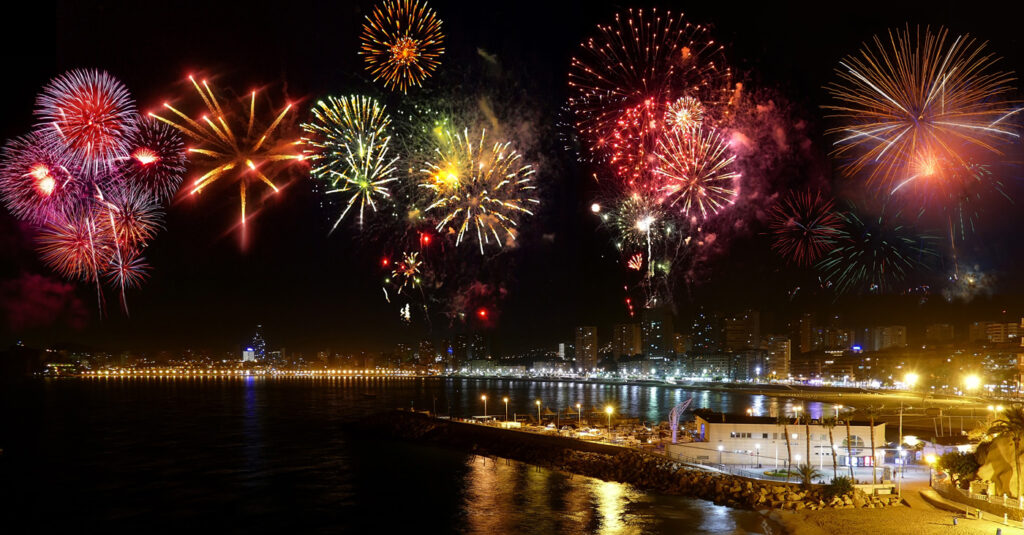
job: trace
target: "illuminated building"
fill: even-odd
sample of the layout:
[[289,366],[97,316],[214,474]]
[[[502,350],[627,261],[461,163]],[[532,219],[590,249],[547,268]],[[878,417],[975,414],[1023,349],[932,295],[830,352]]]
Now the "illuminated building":
[[698,309],[695,315],[691,329],[691,337],[692,351],[696,353],[711,353],[716,352],[721,348],[717,316],[712,313],[707,312],[703,309]]
[[767,352],[765,371],[763,369],[763,375],[769,376],[773,376],[779,379],[783,379],[788,378],[790,374],[791,356],[791,341],[788,336],[780,335],[769,335],[764,339],[763,344]]
[[617,361],[622,357],[631,357],[643,353],[642,340],[642,334],[640,324],[616,324],[613,326],[612,341],[612,356]]
[[250,347],[246,347],[242,352],[242,362],[255,362],[255,353],[254,348]]
[[596,369],[598,358],[597,328],[593,326],[582,326],[576,328],[575,341],[575,348],[576,364],[577,368],[588,371]]
[[928,342],[942,343],[947,342],[951,342],[954,340],[955,332],[953,325],[949,324],[933,324],[927,326],[926,329],[925,337]]
[[649,359],[669,359],[674,353],[674,328],[671,310],[665,307],[644,308],[642,325],[643,347],[643,353]]
[[906,347],[907,343],[905,326],[878,326],[864,329],[860,343],[860,345],[864,351],[878,351],[891,348],[901,348]]
[[758,311],[752,310],[746,310],[741,314],[725,319],[724,325],[725,335],[725,351],[738,351],[750,349],[757,349],[761,343],[760,328],[760,316]]
[[263,362],[266,358],[266,342],[263,335],[262,325],[257,325],[255,334],[252,340],[251,344],[256,360]]

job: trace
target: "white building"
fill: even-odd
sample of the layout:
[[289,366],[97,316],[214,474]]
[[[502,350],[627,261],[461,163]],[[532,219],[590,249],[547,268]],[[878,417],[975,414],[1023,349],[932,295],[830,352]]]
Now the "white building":
[[[746,465],[785,466],[787,461],[786,434],[774,417],[723,415],[720,421],[709,421],[696,416],[697,441],[668,445],[668,452],[671,457],[714,463]],[[868,422],[850,421],[850,441],[852,445],[848,451],[846,426],[843,420],[831,430],[834,443],[830,442],[828,429],[814,419],[809,427],[811,464],[822,467],[831,466],[833,454],[839,455],[837,461],[840,466],[847,466],[848,452],[854,466],[871,466],[871,427]],[[807,426],[795,423],[795,417],[787,424],[786,429],[790,436],[789,444],[793,455],[793,467],[807,462]],[[885,442],[885,422],[878,422],[874,428],[876,455],[879,460],[883,459]]]
[[255,362],[255,352],[252,347],[248,347],[242,351],[242,362]]

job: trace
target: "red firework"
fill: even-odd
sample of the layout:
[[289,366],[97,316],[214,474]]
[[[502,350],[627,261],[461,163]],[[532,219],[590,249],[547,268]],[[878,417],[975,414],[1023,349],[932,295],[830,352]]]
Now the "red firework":
[[612,131],[608,151],[611,155],[609,163],[618,178],[633,186],[644,188],[646,180],[650,177],[650,170],[657,162],[656,151],[659,138],[662,136],[664,127],[664,106],[653,99],[647,99],[640,104],[626,109],[617,121]]
[[98,281],[98,274],[108,266],[114,250],[109,233],[103,231],[97,223],[96,219],[90,214],[70,216],[61,215],[46,224],[39,234],[38,239],[40,255],[43,261],[63,277],[73,280]]
[[119,250],[139,250],[145,247],[155,236],[161,225],[162,213],[159,206],[151,196],[137,188],[126,185],[116,189],[99,203],[96,219],[102,231],[107,232],[115,242],[115,247]]
[[714,41],[705,27],[685,22],[681,13],[632,10],[616,15],[614,25],[598,25],[598,35],[582,43],[579,56],[572,59],[569,81],[571,95],[569,102],[577,117],[576,127],[595,155],[603,157],[616,125],[626,110],[637,106],[652,98],[662,116],[671,102],[683,97],[695,98],[708,113],[729,100],[732,85],[731,74],[724,60],[723,48]]
[[136,115],[134,103],[127,88],[118,80],[105,72],[97,70],[72,70],[50,81],[37,97],[35,114],[39,122],[39,128],[50,149],[59,148],[67,151],[85,170],[93,172],[112,168],[117,161],[128,156],[126,137],[132,127]]
[[84,194],[80,183],[69,171],[67,158],[61,153],[44,148],[40,134],[33,133],[23,137],[12,139],[4,146],[0,160],[0,194],[11,213],[20,219],[36,223],[42,223],[66,212],[80,202]]
[[775,237],[771,247],[782,256],[800,266],[808,266],[815,263],[834,247],[840,228],[841,220],[835,209],[833,200],[825,197],[819,192],[798,192],[782,200],[771,209],[768,225]]
[[134,128],[129,131],[126,141],[129,156],[122,160],[119,170],[124,179],[132,186],[145,188],[157,201],[170,201],[181,185],[187,162],[187,153],[184,141],[180,133],[172,127],[149,117],[138,117]]
[[124,303],[124,290],[128,288],[137,288],[148,276],[149,266],[141,256],[137,253],[132,252],[128,253],[118,252],[113,255],[109,266],[105,273],[107,280],[110,284],[119,288],[122,295],[122,303]]

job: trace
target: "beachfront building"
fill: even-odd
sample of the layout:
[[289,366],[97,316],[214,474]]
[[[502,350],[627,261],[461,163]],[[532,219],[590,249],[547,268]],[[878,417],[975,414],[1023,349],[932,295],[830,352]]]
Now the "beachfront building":
[[[794,466],[807,462],[807,426],[795,423],[795,418],[788,421],[786,430],[772,417],[725,414],[706,419],[696,415],[694,424],[695,441],[667,446],[670,457],[702,462],[740,465],[785,466],[787,460],[786,431],[789,433]],[[849,461],[854,466],[872,466],[871,448],[871,434],[873,432],[877,458],[881,461],[885,442],[885,422],[878,422],[873,429],[867,421],[850,421],[850,444],[848,448],[845,420],[832,429],[835,450],[830,442],[828,428],[820,424],[820,420],[812,420],[810,427],[810,460],[812,465],[823,467],[832,466],[832,454],[838,455],[837,464],[845,467]]]

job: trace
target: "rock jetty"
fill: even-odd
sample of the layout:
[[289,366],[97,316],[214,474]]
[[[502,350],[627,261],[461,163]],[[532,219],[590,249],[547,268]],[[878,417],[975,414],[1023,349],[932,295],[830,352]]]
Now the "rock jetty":
[[610,445],[592,443],[561,437],[535,434],[436,419],[426,415],[402,411],[393,411],[372,416],[361,421],[358,426],[369,432],[394,438],[427,442],[461,449],[478,454],[504,457],[561,471],[612,481],[627,483],[642,489],[667,494],[695,497],[734,508],[797,510],[876,508],[901,504],[900,497],[893,495],[869,496],[858,490],[845,495],[828,497],[820,484],[804,488],[797,484],[752,479],[709,470],[678,462],[663,456]]

